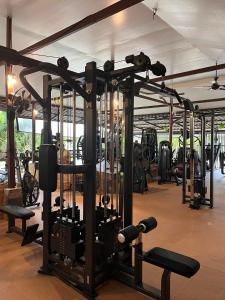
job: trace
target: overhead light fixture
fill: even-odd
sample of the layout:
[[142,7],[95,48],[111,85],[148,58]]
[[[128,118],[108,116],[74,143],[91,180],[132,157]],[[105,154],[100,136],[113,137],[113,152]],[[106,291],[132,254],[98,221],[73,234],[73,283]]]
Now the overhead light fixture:
[[12,94],[14,93],[14,89],[17,82],[16,77],[14,74],[8,74],[7,79],[7,86],[8,94]]
[[112,16],[112,20],[114,25],[120,27],[118,26],[122,26],[125,23],[126,19],[126,12],[124,11],[120,11],[122,12],[119,12],[115,14]]
[[39,110],[33,109],[33,112],[34,116],[37,116],[39,112],[37,111]]

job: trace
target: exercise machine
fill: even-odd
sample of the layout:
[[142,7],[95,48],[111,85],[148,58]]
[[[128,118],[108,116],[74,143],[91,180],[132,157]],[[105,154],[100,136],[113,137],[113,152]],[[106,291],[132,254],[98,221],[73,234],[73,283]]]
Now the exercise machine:
[[[32,158],[28,150],[24,153],[21,153],[19,159],[16,159],[16,165],[18,172],[17,172],[19,179],[19,181],[21,184],[23,199],[23,206],[25,207],[34,206],[38,206],[41,204],[38,202],[39,194],[39,184],[37,179],[36,178],[36,165],[35,167],[35,171],[33,176],[29,170],[29,162],[30,162]],[[21,179],[21,175],[21,166],[20,168],[19,160],[21,161],[24,169],[24,173]]]
[[[96,288],[108,279],[113,278],[155,299],[170,300],[169,281],[170,273],[174,272],[183,276],[192,277],[198,270],[201,265],[195,260],[162,248],[154,248],[144,253],[142,249],[141,235],[148,232],[156,227],[156,221],[153,217],[143,220],[136,226],[132,226],[133,195],[133,120],[135,79],[140,80],[136,73],[150,70],[157,76],[165,76],[165,67],[158,62],[152,65],[149,57],[142,53],[138,56],[130,55],[124,60],[132,66],[115,70],[113,61],[107,61],[104,66],[104,71],[97,69],[95,62],[87,63],[84,73],[76,73],[68,70],[68,64],[62,64],[60,59],[57,66],[47,63],[41,63],[22,56],[16,51],[0,47],[0,54],[8,63],[19,64],[25,67],[20,74],[21,81],[25,87],[43,108],[44,122],[44,143],[40,146],[39,155],[39,182],[40,188],[43,192],[43,262],[40,272],[46,274],[55,274],[90,299],[97,297]],[[73,94],[73,128],[76,121],[76,100],[77,94],[84,99],[84,157],[82,165],[77,165],[74,158],[76,149],[73,144],[74,155],[71,164],[63,164],[63,128],[64,94],[69,91]],[[142,261],[157,265],[165,270],[162,279],[162,290],[156,293],[151,289],[142,287]],[[51,139],[51,93],[54,88],[60,95],[60,162],[57,161],[57,150]],[[100,149],[100,167],[99,172],[103,173],[103,186],[101,195],[97,195],[96,172],[96,146],[98,126],[98,109],[101,128],[102,152]],[[59,76],[54,79],[48,75],[43,76],[43,98],[38,94],[27,80],[27,76],[40,71]],[[63,209],[63,174],[71,174],[73,178],[71,196],[67,201],[71,204]],[[82,214],[76,199],[76,189],[75,174],[84,174],[84,185]],[[53,211],[51,206],[52,194],[57,188],[57,173],[60,177],[60,211]],[[114,120],[118,124],[121,105],[123,109],[122,116],[123,127],[120,154],[119,126],[114,127]],[[111,188],[108,187],[107,172],[111,175]],[[132,242],[136,238],[135,254],[134,258]],[[73,142],[76,137],[73,129]],[[97,103],[98,96],[102,99]]]
[[[214,203],[213,199],[214,189],[214,147],[214,112],[212,111],[209,116],[211,120],[211,163],[209,175],[209,182],[210,196],[208,199],[206,196],[207,192],[206,177],[206,162],[205,139],[206,115],[199,112],[198,108],[194,108],[192,103],[187,99],[184,103],[185,109],[183,123],[183,176],[183,198],[182,203],[189,203],[190,208],[199,209],[203,205],[210,206],[208,207],[213,208]],[[194,123],[197,116],[201,123],[201,136],[200,143],[201,155],[199,156],[198,152],[194,148],[195,141],[194,132]],[[187,149],[187,131],[189,134],[190,144],[189,149]],[[189,118],[189,132],[187,126],[187,118]],[[187,193],[187,178],[189,182],[188,187],[189,196]]]
[[167,141],[161,141],[159,144],[159,152],[158,171],[158,183],[160,184],[164,182],[169,182],[171,181],[172,169],[172,154],[173,156],[172,149],[172,145]]
[[133,191],[139,193],[143,193],[148,190],[147,179],[147,170],[149,170],[149,157],[145,158],[144,154],[143,153],[143,147],[141,143],[135,142],[133,148]]

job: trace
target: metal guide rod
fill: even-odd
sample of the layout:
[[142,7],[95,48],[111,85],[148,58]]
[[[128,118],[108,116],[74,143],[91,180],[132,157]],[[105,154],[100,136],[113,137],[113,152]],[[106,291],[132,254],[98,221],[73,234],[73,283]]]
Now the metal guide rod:
[[192,201],[194,201],[194,194],[195,176],[194,159],[194,124],[194,113],[192,112],[190,112],[190,152],[191,150],[190,155],[190,199],[192,204],[193,204]]
[[99,105],[99,161],[100,163],[99,168],[99,204],[101,207],[102,190],[102,98],[100,98]]
[[[67,126],[66,128],[67,128],[66,130],[67,138],[72,136],[70,130],[70,125],[68,121],[68,119],[72,120],[72,111],[71,109],[65,121],[65,122]],[[72,188],[70,192],[69,190],[68,197],[67,208],[73,207],[71,206],[72,198]],[[69,101],[69,105],[71,105],[71,93],[69,93],[70,95]],[[68,164],[67,160],[66,162],[65,160],[64,162]],[[68,218],[68,215],[65,217]],[[63,107],[64,109],[64,106]]]
[[173,97],[170,97],[170,101],[169,116],[169,141],[172,146],[173,129]]
[[210,207],[213,208],[214,202],[214,149],[215,151],[214,146],[214,110],[212,110],[211,119],[211,158],[210,175]]
[[104,110],[105,116],[104,125],[105,137],[104,141],[105,145],[105,150],[104,171],[104,216],[106,219],[107,215],[107,162],[108,142],[107,124],[108,122],[108,110],[107,112],[108,104],[108,84],[106,81],[105,86],[105,93]]
[[205,117],[203,114],[201,117],[201,163],[201,168],[202,186],[202,192],[205,199],[205,185],[206,167],[206,160],[205,143]]
[[187,129],[187,114],[186,109],[183,114],[183,179],[182,196],[182,202],[185,203],[186,201],[186,169],[186,147]]
[[[64,148],[63,143],[64,134],[63,131],[63,98],[63,86],[64,85],[60,84],[60,164],[62,164],[64,163],[63,154],[64,151],[63,146]],[[64,185],[64,178],[63,173],[60,173],[60,215],[62,216],[63,207],[63,203]]]
[[114,97],[114,93],[112,90],[110,93],[110,164],[111,182],[111,206],[112,210],[114,206],[114,168],[114,101],[115,101]]
[[116,101],[116,211],[118,214],[119,208],[119,160],[120,156],[119,145],[119,85],[117,88],[116,96],[117,94]]
[[[73,89],[73,135],[72,133],[73,139],[73,165],[76,165],[76,93]],[[75,214],[76,198],[76,176],[74,173],[72,176],[72,202],[73,200],[72,207],[72,219],[74,222],[75,218]]]
[[[121,128],[122,133],[121,138],[121,156],[123,160],[123,169],[121,173],[120,171],[120,184],[119,189],[120,187],[119,205],[119,211],[120,215],[124,217],[124,192],[125,188],[124,179],[124,172],[125,148],[125,103],[123,98],[122,105],[122,118],[121,122],[122,130]],[[123,97],[124,99],[124,94]]]
[[32,163],[36,162],[35,161],[35,147],[36,149],[35,145],[36,141],[35,142],[36,138],[35,140],[36,130],[36,114],[35,107],[35,103],[33,100],[32,105]]
[[60,105],[57,110],[57,129],[58,129],[57,131],[59,134],[60,130]]

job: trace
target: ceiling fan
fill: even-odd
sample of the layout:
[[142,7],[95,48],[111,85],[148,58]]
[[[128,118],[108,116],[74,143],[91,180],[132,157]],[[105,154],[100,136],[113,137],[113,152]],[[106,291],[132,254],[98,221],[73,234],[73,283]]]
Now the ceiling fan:
[[[225,85],[223,85],[218,82],[219,78],[217,73],[217,69],[216,72],[216,74],[211,84],[212,85],[206,86],[196,86],[192,88],[206,88],[210,90],[225,90]],[[217,67],[217,63],[216,61],[216,65]]]

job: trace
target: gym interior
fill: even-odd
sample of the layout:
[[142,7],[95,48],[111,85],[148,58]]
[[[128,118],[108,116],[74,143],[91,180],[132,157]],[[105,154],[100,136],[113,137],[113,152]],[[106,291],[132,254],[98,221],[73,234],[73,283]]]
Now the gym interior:
[[224,1],[114,0],[59,1],[49,0],[14,0],[0,2],[0,292],[2,300],[132,299],[185,300],[225,300],[225,207],[224,203],[225,185],[225,64]]

